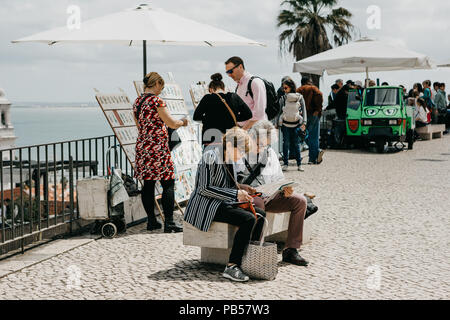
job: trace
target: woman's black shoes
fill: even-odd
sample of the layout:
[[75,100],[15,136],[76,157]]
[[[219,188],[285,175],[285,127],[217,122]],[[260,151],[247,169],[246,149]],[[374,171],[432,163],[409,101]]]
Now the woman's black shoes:
[[162,228],[162,224],[159,222],[157,221],[153,223],[148,223],[147,226],[147,230],[150,231],[157,230]]
[[174,222],[168,222],[170,223],[165,223],[164,228],[164,233],[169,233],[176,232],[174,233],[183,232],[183,227]]
[[[170,233],[174,232],[176,232],[174,233],[183,232],[183,227],[172,221],[173,222],[168,222],[164,223],[164,233]],[[150,231],[157,230],[162,228],[162,224],[160,222],[156,221],[155,222],[149,223],[147,223],[147,230]]]

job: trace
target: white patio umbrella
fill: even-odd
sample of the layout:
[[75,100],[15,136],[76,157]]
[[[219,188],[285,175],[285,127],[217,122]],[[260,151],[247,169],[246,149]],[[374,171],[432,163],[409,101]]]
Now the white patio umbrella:
[[62,43],[112,43],[130,46],[143,45],[144,76],[146,72],[146,49],[147,43],[153,44],[176,45],[215,46],[246,46],[251,45],[264,46],[266,45],[229,32],[173,14],[157,8],[152,8],[147,4],[142,4],[134,8],[81,22],[81,28],[72,30],[67,27],[57,28],[12,41],[13,43],[30,42],[38,42],[50,45]]
[[373,72],[378,71],[387,71],[417,69],[432,69],[436,67],[428,56],[380,41],[367,38],[363,38],[358,41],[329,50],[294,63],[294,72],[300,72],[321,75],[326,71],[329,75],[366,72],[367,80],[369,77],[369,70]]

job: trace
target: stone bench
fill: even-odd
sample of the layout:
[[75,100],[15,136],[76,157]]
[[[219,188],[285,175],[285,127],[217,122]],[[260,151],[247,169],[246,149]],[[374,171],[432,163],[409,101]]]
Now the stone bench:
[[[183,233],[183,243],[184,245],[201,247],[201,262],[208,263],[227,264],[237,227],[226,223],[217,222],[213,222],[208,232],[201,231],[187,222],[184,222]],[[287,238],[287,232],[290,216],[290,212],[280,213],[275,213],[267,212],[266,216],[268,223],[264,231],[265,241],[270,242],[285,242]],[[309,243],[311,237],[312,217],[310,217],[304,221],[303,240],[303,244]],[[267,185],[257,188],[267,194],[272,194],[266,191],[275,189],[271,185]]]
[[433,124],[423,127],[419,128],[415,128],[420,137],[424,140],[430,140],[433,138],[441,138],[446,128],[444,124]]

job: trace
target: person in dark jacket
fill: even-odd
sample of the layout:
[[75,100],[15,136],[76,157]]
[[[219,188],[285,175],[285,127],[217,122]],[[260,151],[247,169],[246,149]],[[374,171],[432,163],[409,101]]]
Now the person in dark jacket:
[[352,82],[347,82],[339,91],[336,96],[334,103],[335,108],[338,119],[343,120],[347,119],[346,118],[347,104],[348,100],[349,90],[354,89],[355,89],[355,84]]
[[201,121],[203,125],[202,136],[203,145],[206,146],[212,143],[221,143],[222,136],[226,133],[226,131],[236,125],[232,115],[222,100],[223,98],[235,116],[237,122],[248,120],[252,118],[252,112],[245,102],[235,93],[225,92],[225,85],[222,80],[222,76],[219,72],[211,76],[211,81],[209,85],[209,90],[210,94],[205,95],[201,100],[194,112],[193,119],[196,121]]
[[327,110],[329,110],[336,109],[335,102],[337,93],[339,92],[340,88],[337,84],[335,84],[331,86],[331,92],[329,96],[328,97],[328,103]]

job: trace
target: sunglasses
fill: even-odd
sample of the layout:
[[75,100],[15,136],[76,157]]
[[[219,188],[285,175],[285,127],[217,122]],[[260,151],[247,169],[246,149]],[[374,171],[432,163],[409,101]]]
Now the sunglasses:
[[235,68],[236,68],[241,64],[239,64],[230,69],[225,72],[228,74],[232,74]]

